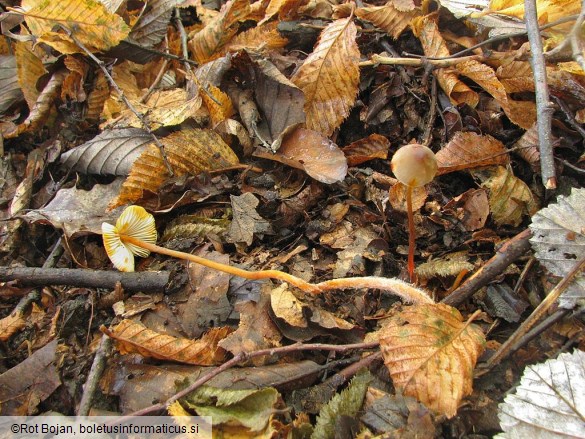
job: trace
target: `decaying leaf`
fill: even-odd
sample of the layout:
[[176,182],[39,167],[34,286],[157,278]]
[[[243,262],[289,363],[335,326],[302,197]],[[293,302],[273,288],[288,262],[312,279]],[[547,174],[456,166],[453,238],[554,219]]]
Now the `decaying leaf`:
[[380,332],[379,338],[384,360],[396,388],[406,395],[414,397],[431,409],[450,418],[456,415],[461,399],[472,392],[473,370],[485,342],[483,334],[479,328],[469,322],[465,322],[457,309],[443,304],[423,304],[409,307],[392,317]]
[[239,196],[230,195],[233,213],[233,218],[228,230],[227,238],[228,242],[244,242],[248,245],[252,244],[254,234],[272,233],[271,225],[257,213],[256,208],[259,203],[258,199],[251,193],[245,193]]
[[506,395],[505,402],[500,404],[498,416],[500,420],[500,425],[504,432],[496,437],[503,439],[522,438],[528,437],[539,438],[568,438],[585,437],[585,352],[576,349],[573,353],[562,353],[555,359],[551,359],[543,363],[526,367],[523,374],[519,385],[512,394]]
[[[556,203],[552,203],[539,211],[532,217],[532,224],[530,225],[533,235],[530,241],[535,252],[536,258],[553,274],[560,277],[566,276],[573,268],[576,262],[585,257],[585,189],[575,187],[569,197],[559,196]],[[583,300],[585,296],[585,277],[581,274],[575,278],[574,282],[563,292],[560,298],[560,305],[564,308],[572,309],[578,302]]]
[[540,172],[540,152],[538,148],[538,132],[537,125],[535,124],[527,130],[517,141],[513,146],[514,152],[521,157],[528,163],[531,165],[532,169],[536,172]]
[[144,47],[153,47],[162,41],[165,36],[171,17],[175,7],[179,6],[183,2],[180,0],[150,0],[145,6],[144,10],[142,11],[138,20],[133,26],[128,38]]
[[[429,16],[414,18],[411,23],[414,33],[420,40],[426,56],[431,57],[446,57],[450,56],[449,50],[440,32],[437,24],[434,18]],[[459,79],[458,75],[453,70],[444,68],[434,69],[433,73],[437,79],[439,84],[454,105],[465,103],[474,108],[479,102],[479,96]]]
[[474,60],[469,60],[457,64],[456,67],[461,74],[467,76],[482,87],[486,91],[492,95],[502,107],[505,113],[512,122],[525,129],[530,128],[534,123],[536,119],[536,107],[534,103],[529,101],[514,101],[508,96],[504,87],[497,77],[495,72],[491,67]]
[[[238,163],[238,158],[220,136],[215,131],[192,128],[185,128],[161,139],[169,162],[176,175],[195,174],[209,170],[232,166]],[[161,185],[170,177],[159,149],[151,143],[134,163],[127,179],[124,183],[118,198],[109,205],[110,209],[126,204],[130,204],[140,199],[146,191],[156,194]]]
[[[389,191],[389,201],[393,209],[403,212],[407,212],[407,195],[408,187],[400,182],[398,182],[392,186]],[[412,188],[412,207],[413,211],[417,211],[423,207],[428,195],[427,190],[425,186],[420,186]]]
[[42,62],[32,50],[32,44],[28,42],[17,42],[15,44],[15,56],[18,74],[18,82],[29,108],[32,109],[36,103],[40,93],[37,87],[37,81],[47,72]]
[[124,129],[105,130],[93,139],[61,155],[61,162],[66,168],[87,174],[108,175],[127,176],[133,164],[142,153],[148,144],[152,143],[152,137],[145,131],[139,128],[128,128]]
[[58,229],[62,229],[69,239],[91,233],[101,234],[101,225],[103,221],[115,223],[120,211],[105,213],[109,202],[115,197],[122,183],[119,179],[108,185],[95,185],[89,192],[75,187],[60,189],[51,202],[42,208],[28,212],[24,217],[26,221],[45,223],[49,223]]
[[188,396],[184,401],[185,405],[196,411],[199,416],[211,416],[216,425],[227,424],[244,426],[253,432],[259,432],[265,428],[269,420],[279,395],[273,387],[267,387],[257,390],[235,390],[214,388],[209,386],[204,386]]
[[439,276],[455,276],[464,270],[468,272],[474,270],[474,265],[469,262],[468,261],[469,256],[465,250],[460,252],[451,253],[438,258],[421,264],[416,267],[415,272],[421,279],[428,279],[438,275]]
[[14,312],[3,318],[0,321],[0,341],[4,342],[8,340],[13,335],[18,332],[25,327],[26,323],[26,319],[23,313],[18,312]]
[[237,25],[240,20],[244,20],[250,12],[250,4],[249,0],[231,0],[222,7],[220,14],[214,18],[201,30],[191,35],[188,43],[194,58],[199,64],[203,64],[209,60],[213,59],[214,55],[220,56],[219,49],[231,39],[237,31]]
[[306,127],[322,133],[326,136],[330,136],[333,132],[349,114],[357,96],[359,79],[359,70],[358,63],[360,56],[359,50],[355,40],[357,29],[351,18],[337,20],[330,24],[322,31],[316,46],[312,52],[291,79],[305,94]]
[[390,143],[387,138],[378,134],[372,134],[367,137],[354,142],[342,149],[348,161],[348,166],[355,166],[374,159],[387,159]]
[[341,392],[335,395],[320,411],[311,439],[333,439],[335,436],[335,427],[336,421],[339,417],[344,416],[354,417],[360,409],[363,403],[364,397],[369,384],[373,378],[371,374],[367,370],[359,373],[352,379],[348,387]]
[[100,2],[89,0],[66,0],[57,2],[33,0],[28,2],[26,8],[18,11],[24,14],[26,22],[32,34],[41,42],[45,43],[64,54],[79,53],[84,53],[60,27],[64,26],[77,39],[89,49],[105,51],[114,46],[128,36],[130,29],[121,17],[108,11]]
[[323,183],[330,184],[343,180],[347,173],[347,161],[343,153],[335,144],[322,134],[318,132],[301,128],[296,128],[293,132],[287,135],[284,139],[276,155],[272,157],[276,161],[280,155],[285,159],[285,163],[303,170],[310,176]]
[[372,431],[380,434],[391,435],[390,437],[410,437],[420,439],[432,439],[436,437],[436,429],[430,411],[423,405],[411,397],[406,397],[399,394],[391,395],[374,388],[370,387],[366,396],[366,405],[365,414],[359,419]]
[[281,36],[277,30],[278,22],[272,22],[263,25],[259,25],[237,35],[226,45],[222,51],[222,53],[229,52],[235,52],[246,49],[250,49],[259,52],[263,52],[271,50],[283,48],[288,43],[287,39]]
[[23,100],[23,93],[19,85],[17,63],[16,56],[0,55],[0,114],[4,114],[8,110],[15,104]]
[[473,174],[482,180],[482,186],[488,189],[488,196],[492,217],[496,224],[500,225],[507,224],[515,226],[519,225],[525,215],[532,215],[538,208],[538,202],[528,185],[514,175],[511,169],[501,166],[491,168],[487,168],[482,171],[474,171]]
[[498,140],[488,135],[481,135],[471,132],[457,132],[449,142],[440,150],[435,154],[438,164],[438,175],[444,174],[465,169],[471,169],[494,165],[506,165],[510,163],[509,155],[504,145]]
[[174,337],[158,333],[147,328],[141,322],[130,320],[122,320],[119,324],[110,329],[102,326],[101,330],[110,337],[116,340],[117,347],[121,354],[138,353],[145,357],[196,365],[215,365],[225,361],[226,351],[218,346],[219,341],[228,335],[232,331],[229,327],[215,328],[211,329],[198,340]]
[[37,413],[38,405],[51,395],[61,384],[60,375],[56,364],[57,360],[56,356],[57,340],[54,340],[35,352],[23,361],[0,375],[0,399],[2,403],[0,407],[0,416],[27,416]]
[[415,7],[414,1],[394,1],[390,0],[384,6],[370,6],[357,8],[355,11],[356,16],[364,20],[371,22],[379,28],[385,31],[395,39],[399,37],[402,32],[408,27],[412,19],[420,14],[420,9]]

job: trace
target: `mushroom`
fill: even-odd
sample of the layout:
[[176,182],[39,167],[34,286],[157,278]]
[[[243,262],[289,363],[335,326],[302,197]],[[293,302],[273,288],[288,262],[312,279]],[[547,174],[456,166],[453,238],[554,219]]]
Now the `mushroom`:
[[406,194],[409,235],[408,270],[410,281],[413,282],[414,278],[414,263],[415,233],[412,203],[412,194],[413,188],[423,186],[432,181],[437,172],[438,166],[435,156],[431,149],[421,144],[409,144],[400,148],[394,155],[391,161],[391,169],[397,179],[407,187]]

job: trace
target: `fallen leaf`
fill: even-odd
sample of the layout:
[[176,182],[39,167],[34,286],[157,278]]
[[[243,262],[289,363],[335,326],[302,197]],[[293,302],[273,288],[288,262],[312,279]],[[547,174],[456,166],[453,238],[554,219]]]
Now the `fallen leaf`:
[[457,276],[462,271],[470,272],[476,267],[468,261],[469,257],[467,251],[461,251],[444,255],[440,257],[418,265],[415,270],[416,275],[423,279],[429,279],[435,276],[441,276],[445,277],[450,276]]
[[24,96],[19,84],[19,79],[16,57],[7,55],[0,55],[0,114],[4,114],[6,112],[15,104],[23,100]]
[[485,341],[483,334],[479,328],[469,322],[465,322],[457,309],[443,304],[422,304],[408,307],[391,318],[379,333],[380,344],[385,363],[390,373],[395,387],[405,395],[412,396],[437,413],[452,418],[457,412],[461,399],[472,393],[473,370],[479,356],[482,352]]
[[196,365],[214,365],[221,364],[225,359],[226,351],[218,346],[219,341],[228,335],[232,331],[229,327],[212,328],[198,340],[174,337],[158,333],[147,328],[141,322],[130,320],[123,320],[110,330],[104,326],[100,328],[103,333],[116,340],[116,346],[121,354],[137,353],[145,357]]
[[39,405],[49,397],[61,384],[60,375],[56,365],[58,360],[56,356],[57,340],[53,340],[20,363],[0,375],[0,399],[2,403],[0,407],[0,416],[28,416],[36,413]]
[[584,409],[585,405],[585,352],[576,349],[573,353],[562,353],[555,359],[551,359],[539,364],[525,367],[520,383],[513,393],[507,395],[504,402],[499,405],[498,417],[504,433],[496,437],[500,438],[537,437],[556,438],[585,437]]
[[535,213],[538,208],[538,202],[528,186],[521,180],[515,176],[510,169],[499,165],[498,167],[488,168],[482,171],[474,171],[473,175],[481,179],[483,187],[487,188],[490,208],[493,220],[496,224],[501,225],[507,224],[515,226],[519,225],[525,215],[531,215]]
[[285,137],[277,153],[272,159],[277,160],[279,155],[286,159],[285,163],[304,170],[308,175],[323,183],[330,184],[343,180],[347,173],[347,161],[342,151],[329,139],[318,132],[301,128],[297,128]]
[[414,2],[410,1],[394,1],[390,0],[384,6],[370,6],[357,8],[355,11],[356,16],[364,20],[371,22],[376,26],[386,32],[396,40],[410,24],[413,18],[421,14],[421,10],[415,6]]
[[72,32],[74,37],[91,50],[106,51],[110,48],[115,46],[129,35],[130,29],[121,17],[111,13],[99,2],[88,0],[67,0],[56,2],[50,2],[38,0],[30,0],[21,12],[25,15],[25,20],[31,32],[39,41],[47,44],[63,54],[84,53],[82,49],[77,46],[69,36],[62,32],[56,32],[64,22],[68,31]]
[[[407,203],[407,195],[408,187],[400,182],[398,182],[392,186],[389,191],[389,201],[393,209],[403,212],[408,212]],[[412,209],[414,213],[423,207],[428,195],[427,190],[425,186],[420,186],[412,188]]]
[[26,320],[23,313],[13,312],[0,320],[0,341],[4,342],[8,340],[15,334],[25,327],[26,323]]
[[354,142],[341,149],[347,158],[348,166],[356,166],[374,159],[387,159],[390,143],[387,138],[378,134],[372,134],[367,137]]
[[257,213],[256,208],[259,203],[258,199],[251,193],[245,193],[239,196],[230,195],[233,213],[232,221],[228,229],[227,237],[226,238],[228,242],[244,242],[248,245],[252,244],[254,234],[272,233],[272,229],[270,223],[264,219]]
[[451,172],[494,165],[506,165],[510,163],[509,155],[504,145],[498,140],[488,135],[481,135],[471,132],[457,132],[449,142],[435,154],[438,165],[438,175],[445,174]]
[[359,50],[355,40],[357,31],[353,19],[349,18],[337,20],[328,25],[322,32],[314,49],[291,79],[305,94],[306,127],[322,133],[326,136],[330,136],[333,132],[349,114],[358,93],[359,73],[358,63],[360,56]]
[[[534,214],[530,227],[532,234],[530,241],[535,253],[537,260],[541,263],[555,276],[564,277],[573,269],[575,263],[585,257],[585,189],[579,188],[573,188],[570,196],[559,196],[556,203],[552,203]],[[585,285],[585,277],[581,273],[560,296],[560,306],[571,310],[584,297]]]
[[[36,103],[40,93],[37,87],[37,83],[40,78],[48,72],[43,65],[42,61],[37,56],[32,49],[32,44],[29,42],[23,42],[15,41],[15,56],[17,68],[17,79],[25,99],[30,110],[34,107]],[[8,106],[2,108],[8,108]]]

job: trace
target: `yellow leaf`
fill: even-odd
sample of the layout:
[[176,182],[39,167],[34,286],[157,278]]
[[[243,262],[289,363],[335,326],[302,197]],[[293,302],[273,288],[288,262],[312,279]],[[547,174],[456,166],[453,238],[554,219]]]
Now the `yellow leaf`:
[[296,18],[299,9],[307,0],[271,0],[266,8],[266,9],[264,18],[259,22],[259,25],[262,25],[275,15],[278,14],[279,18],[284,21],[289,20]]
[[509,168],[501,166],[494,168],[489,168],[482,172],[476,172],[473,174],[483,180],[482,186],[488,189],[488,196],[490,208],[494,222],[498,225],[509,225],[518,226],[522,220],[524,215],[533,215],[539,208],[537,200],[526,183],[516,177]]
[[234,113],[234,109],[230,97],[217,87],[210,83],[205,83],[205,88],[207,92],[200,90],[203,86],[201,81],[194,75],[191,77],[200,89],[199,95],[208,110],[211,119],[212,127],[216,127],[220,123],[232,116]]
[[357,32],[352,17],[334,21],[323,30],[313,51],[291,79],[305,94],[306,127],[320,132],[329,137],[333,132],[349,114],[357,96],[359,79],[359,69],[358,65],[360,54],[355,38]]
[[374,25],[383,30],[396,39],[409,25],[412,19],[420,14],[420,9],[416,8],[413,3],[411,8],[404,8],[400,5],[396,5],[394,1],[388,1],[384,6],[376,6],[357,8],[355,12],[356,16],[362,19],[373,23]]
[[188,44],[195,60],[200,64],[202,64],[214,58],[219,49],[231,39],[235,35],[239,21],[244,20],[250,12],[250,5],[249,0],[231,0],[222,7],[220,14],[211,20],[203,29],[191,36]]
[[[581,6],[579,0],[536,0],[536,6],[539,24],[543,25],[571,15],[575,15],[579,14]],[[524,0],[491,0],[488,12],[497,12],[498,14],[512,16],[520,19],[524,19]],[[571,29],[573,22],[562,24],[554,27],[553,30],[557,31],[560,29],[567,31]]]
[[84,52],[59,28],[62,26],[72,33],[74,37],[91,50],[95,49],[105,51],[115,46],[121,41],[128,36],[130,29],[120,16],[108,12],[104,5],[94,0],[70,0],[58,1],[30,0],[23,5],[23,9],[14,10],[24,15],[27,24],[32,34],[55,49],[66,54]]
[[255,51],[263,51],[282,48],[288,43],[287,39],[281,36],[277,30],[278,22],[272,22],[267,24],[257,26],[239,34],[232,39],[224,48],[220,53],[234,52],[245,49],[251,49]]
[[[418,17],[413,19],[411,25],[413,29],[413,33],[418,37],[423,47],[424,52],[427,57],[446,57],[450,55],[447,45],[440,33],[436,21],[432,17],[427,16],[423,17]],[[465,103],[473,107],[479,103],[479,96],[459,79],[458,75],[451,69],[444,68],[434,69],[433,72],[443,90],[454,105]]]
[[[176,175],[195,174],[205,171],[232,166],[238,163],[238,158],[229,147],[215,131],[185,128],[161,139],[170,165]],[[155,145],[151,144],[134,163],[118,197],[110,204],[109,210],[119,206],[136,202],[143,197],[144,192],[156,193],[163,183],[170,177],[159,150]]]
[[149,329],[140,322],[131,320],[122,320],[118,325],[111,329],[101,326],[101,331],[117,341],[116,345],[121,354],[138,353],[145,357],[203,366],[207,366],[219,364],[225,360],[226,354],[225,350],[219,347],[218,343],[232,331],[230,327],[213,328],[202,336],[199,340],[180,338],[158,333]]
[[5,317],[0,320],[0,341],[7,341],[7,340],[26,326],[26,320],[23,314],[15,312]]
[[396,388],[406,395],[414,397],[431,409],[450,418],[454,416],[463,397],[472,393],[473,370],[479,356],[482,352],[485,341],[482,331],[476,326],[464,321],[458,310],[445,304],[423,304],[409,307],[390,319],[389,323],[380,331],[380,345],[384,360]]

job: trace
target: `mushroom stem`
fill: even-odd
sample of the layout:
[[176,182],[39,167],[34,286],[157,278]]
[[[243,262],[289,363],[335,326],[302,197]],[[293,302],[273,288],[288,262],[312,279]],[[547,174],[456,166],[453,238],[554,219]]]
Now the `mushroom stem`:
[[407,205],[408,225],[409,237],[408,260],[408,270],[410,282],[413,283],[415,282],[414,268],[415,268],[414,259],[414,254],[416,242],[414,241],[416,240],[414,222],[414,216],[412,204],[412,197],[413,187],[407,184],[406,189],[406,199]]
[[120,234],[120,239],[124,242],[136,245],[152,252],[190,261],[216,270],[244,278],[253,280],[266,279],[277,279],[288,283],[306,292],[317,294],[321,291],[312,284],[307,282],[302,279],[287,273],[277,270],[250,271],[213,261],[202,257],[187,253],[173,250],[153,244],[144,242],[134,237],[126,235]]
[[152,252],[194,262],[207,267],[230,274],[252,280],[267,279],[278,279],[296,287],[303,291],[314,295],[337,289],[360,288],[375,288],[393,293],[412,303],[434,303],[433,299],[424,291],[397,279],[380,277],[361,277],[334,279],[315,284],[307,282],[300,278],[278,270],[272,270],[250,271],[220,263],[198,256],[165,248],[154,244],[145,242],[131,236],[120,234],[119,236],[122,241],[143,248]]

